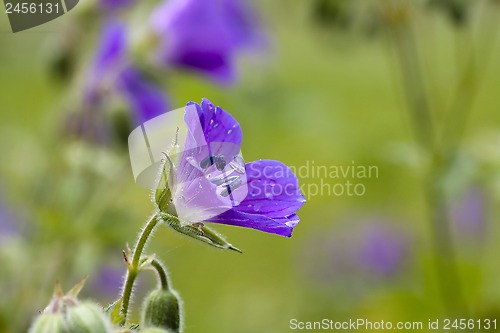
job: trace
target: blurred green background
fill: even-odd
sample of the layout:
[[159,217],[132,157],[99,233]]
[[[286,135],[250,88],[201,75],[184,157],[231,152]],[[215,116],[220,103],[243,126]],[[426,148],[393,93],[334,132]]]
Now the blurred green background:
[[[165,89],[173,109],[206,97],[235,116],[244,131],[242,150],[246,161],[274,158],[297,168],[312,162],[325,166],[377,165],[379,178],[350,180],[364,184],[366,192],[363,196],[309,195],[307,188],[321,183],[319,177],[300,178],[308,201],[299,212],[301,220],[290,239],[247,229],[214,225],[230,242],[244,251],[243,255],[215,250],[183,237],[161,226],[147,248],[167,263],[172,284],[184,300],[184,332],[290,332],[289,320],[312,321],[328,318],[336,321],[364,318],[375,321],[424,321],[447,317],[437,282],[422,177],[425,160],[415,143],[390,30],[363,16],[368,1],[358,1],[344,11],[354,19],[344,22],[333,9],[329,17],[319,1],[256,1],[268,39],[267,48],[254,56],[240,56],[238,81],[230,87],[222,87],[194,74],[177,72],[166,78]],[[94,145],[63,136],[66,115],[75,107],[69,91],[73,86],[52,77],[50,67],[60,29],[77,16],[77,11],[33,30],[11,34],[5,13],[0,14],[0,295],[0,333],[25,332],[35,316],[48,304],[57,279],[66,291],[88,273],[89,280],[81,296],[105,305],[115,299],[125,269],[121,252],[128,241],[132,245],[139,229],[153,210],[150,193],[134,184],[126,144]],[[500,281],[498,216],[500,192],[500,55],[496,35],[484,33],[499,30],[500,7],[495,1],[472,1],[468,6],[469,22],[457,25],[440,12],[417,0],[409,10],[422,64],[421,68],[437,120],[442,122],[453,99],[462,60],[473,47],[483,68],[457,162],[446,181],[457,263],[470,318],[500,318]],[[156,284],[152,276],[146,274],[140,278],[133,308],[133,318],[137,318],[142,295]],[[85,28],[81,49],[89,53],[98,36],[98,22]],[[347,179],[323,179],[331,185]]]

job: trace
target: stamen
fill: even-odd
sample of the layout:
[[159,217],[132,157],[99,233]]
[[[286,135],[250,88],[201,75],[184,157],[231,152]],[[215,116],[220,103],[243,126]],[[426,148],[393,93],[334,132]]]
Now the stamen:
[[240,177],[236,177],[236,178],[224,184],[225,188],[220,194],[221,196],[225,197],[229,196],[232,192],[242,185],[242,181]]
[[243,159],[239,156],[235,156],[233,160],[234,161],[231,161],[229,165],[230,165],[233,170],[240,174],[244,174],[245,172],[245,167]]
[[215,179],[211,180],[212,183],[218,186],[222,185],[226,185],[232,182],[238,178],[240,177],[238,176],[231,176],[229,177],[223,178],[217,177],[219,178],[213,178]]

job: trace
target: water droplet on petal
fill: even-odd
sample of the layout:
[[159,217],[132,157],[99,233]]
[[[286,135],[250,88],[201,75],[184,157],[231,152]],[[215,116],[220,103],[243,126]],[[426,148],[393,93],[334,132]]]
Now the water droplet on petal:
[[214,121],[212,118],[210,121],[210,125],[213,125]]
[[231,134],[233,130],[231,129],[227,131],[227,134]]
[[217,128],[219,125],[219,123],[216,123],[213,127],[213,128]]

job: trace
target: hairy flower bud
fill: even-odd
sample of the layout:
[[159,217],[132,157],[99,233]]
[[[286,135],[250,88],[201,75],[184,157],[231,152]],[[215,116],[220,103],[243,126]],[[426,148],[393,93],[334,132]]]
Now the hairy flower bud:
[[65,333],[64,326],[64,318],[62,314],[58,313],[43,313],[37,318],[29,330],[29,333]]
[[68,332],[75,333],[83,333],[87,332],[98,333],[107,333],[112,332],[112,326],[110,321],[104,314],[101,308],[96,304],[88,302],[84,302],[76,306],[67,308],[67,324]]
[[105,316],[103,310],[96,304],[88,302],[80,302],[77,298],[78,294],[84,286],[85,280],[84,279],[74,287],[66,294],[63,293],[59,283],[56,284],[54,295],[51,301],[40,316],[36,319],[28,333],[109,333],[113,332],[111,321]]
[[140,326],[147,328],[160,328],[168,330],[170,332],[180,332],[180,308],[177,296],[170,290],[159,289],[152,292],[146,299],[143,308],[142,325]]

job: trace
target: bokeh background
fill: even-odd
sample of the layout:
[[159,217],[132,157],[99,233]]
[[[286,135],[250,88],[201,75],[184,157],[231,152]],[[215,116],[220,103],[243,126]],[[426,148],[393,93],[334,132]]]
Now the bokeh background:
[[[500,27],[500,2],[483,0],[400,1],[264,0],[246,2],[263,40],[259,45],[239,51],[234,57],[237,74],[232,82],[222,84],[198,71],[173,66],[156,71],[144,60],[150,46],[139,46],[134,59],[153,77],[172,109],[206,97],[235,116],[244,131],[243,153],[246,160],[276,159],[296,168],[311,163],[327,166],[378,166],[378,176],[370,179],[299,177],[308,201],[299,213],[301,220],[290,239],[247,229],[215,225],[243,254],[219,251],[177,235],[166,227],[159,228],[148,248],[167,264],[172,284],[184,300],[184,332],[290,332],[289,320],[312,321],[328,318],[337,321],[360,318],[376,321],[424,321],[456,315],[476,319],[500,319],[499,205],[500,193],[500,60],[497,33]],[[133,244],[139,229],[153,210],[150,192],[134,184],[126,145],[127,123],[132,107],[126,103],[101,108],[90,114],[81,112],[83,84],[107,20],[119,18],[129,25],[132,36],[144,34],[148,16],[159,2],[131,3],[113,12],[104,12],[98,3],[83,0],[77,9],[54,21],[21,33],[11,34],[6,14],[0,15],[0,333],[26,332],[33,319],[49,302],[56,279],[67,290],[87,274],[91,277],[81,295],[105,305],[116,299],[125,269],[121,253],[127,242]],[[414,137],[412,112],[405,96],[405,79],[412,78],[415,71],[423,82],[436,128],[453,120],[454,105],[471,104],[463,137],[453,156],[453,163],[442,179],[449,226],[466,312],[450,312],[440,289],[434,231],[424,184],[430,156]],[[402,24],[412,31],[419,67],[401,70],[397,34]],[[309,193],[322,181],[330,185],[349,181],[363,184],[367,192],[360,196]],[[142,295],[156,285],[153,276],[146,274],[140,277],[132,313],[137,321]],[[76,131],[74,126],[91,118],[90,125],[106,133],[104,141],[93,131]]]

